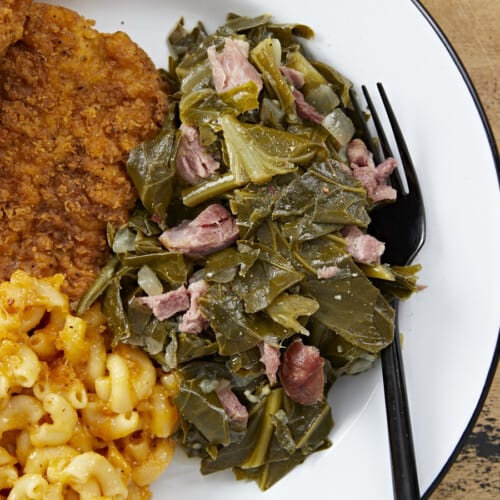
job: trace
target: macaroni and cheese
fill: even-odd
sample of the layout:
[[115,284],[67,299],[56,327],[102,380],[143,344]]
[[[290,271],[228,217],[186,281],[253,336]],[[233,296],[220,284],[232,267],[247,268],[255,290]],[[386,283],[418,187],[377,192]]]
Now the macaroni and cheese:
[[37,279],[17,270],[8,281],[0,284],[0,498],[15,499],[71,499],[75,498],[144,499],[151,497],[149,486],[165,469],[173,456],[174,444],[172,437],[178,422],[177,412],[170,399],[179,389],[175,374],[166,374],[156,367],[142,350],[122,343],[111,350],[107,337],[105,319],[97,304],[81,317],[72,316],[68,298],[59,290],[64,281],[62,274],[49,278]]

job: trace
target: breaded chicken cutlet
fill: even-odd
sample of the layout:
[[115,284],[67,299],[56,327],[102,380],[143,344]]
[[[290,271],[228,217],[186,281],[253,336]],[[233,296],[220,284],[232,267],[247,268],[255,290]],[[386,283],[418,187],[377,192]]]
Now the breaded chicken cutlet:
[[8,49],[0,65],[0,280],[8,279],[14,270],[22,269],[37,277],[63,272],[67,278],[66,292],[72,301],[78,299],[95,278],[107,258],[106,227],[108,222],[117,225],[124,223],[136,201],[136,192],[126,173],[125,164],[129,151],[145,139],[155,134],[161,125],[167,109],[167,99],[165,89],[156,69],[146,54],[124,33],[102,34],[92,28],[94,23],[65,8],[34,3],[27,17],[22,38]]
[[31,0],[0,0],[0,56],[3,56],[8,47],[22,37],[23,29],[27,14],[31,5]]

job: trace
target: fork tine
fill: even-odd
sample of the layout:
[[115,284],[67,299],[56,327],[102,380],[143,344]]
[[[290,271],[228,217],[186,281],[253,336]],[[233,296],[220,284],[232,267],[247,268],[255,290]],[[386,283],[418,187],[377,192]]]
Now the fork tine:
[[377,145],[373,139],[369,130],[365,117],[357,99],[355,91],[352,88],[350,91],[350,98],[362,129],[363,137],[365,143],[368,148],[371,152],[374,160],[377,165],[382,161],[379,150]]
[[387,137],[381,123],[380,119],[367,88],[364,84],[362,90],[366,100],[372,118],[374,123],[381,146],[385,157],[393,156]]
[[377,87],[379,92],[392,128],[403,166],[408,186],[409,191],[413,191],[420,196],[420,189],[414,165],[405,140],[397,120],[382,83],[378,82]]
[[[394,157],[393,153],[377,112],[367,88],[363,84],[362,89],[364,95],[373,120],[382,149],[385,158],[390,157]],[[391,183],[396,190],[400,193],[404,193],[404,187],[402,182],[400,173],[398,168],[396,168],[391,176]],[[382,98],[387,111],[386,103],[388,103],[387,97],[384,91]],[[399,137],[402,139],[401,131],[398,125]],[[392,117],[395,121],[395,117],[391,107]],[[380,92],[381,83],[377,83]],[[390,118],[391,127],[393,123]],[[399,150],[399,143],[397,140],[398,148]],[[405,152],[408,152],[407,147]],[[385,95],[385,101],[383,100]],[[375,163],[380,163],[380,161]]]

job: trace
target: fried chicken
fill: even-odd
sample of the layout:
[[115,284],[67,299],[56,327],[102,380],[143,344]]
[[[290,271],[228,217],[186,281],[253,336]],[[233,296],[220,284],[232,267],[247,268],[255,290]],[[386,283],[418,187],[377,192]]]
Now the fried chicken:
[[25,22],[27,14],[31,4],[31,0],[0,0],[0,57],[3,56],[8,47],[15,42],[20,39],[23,33],[23,26]]
[[94,23],[65,8],[33,3],[27,18],[22,38],[8,49],[0,65],[0,280],[8,279],[14,270],[22,269],[37,277],[63,272],[67,279],[66,292],[72,300],[78,299],[94,279],[107,258],[106,227],[108,222],[117,225],[124,223],[136,201],[136,192],[126,173],[125,164],[129,151],[139,143],[158,132],[167,110],[166,89],[155,67],[146,54],[124,33],[102,34],[92,28]]

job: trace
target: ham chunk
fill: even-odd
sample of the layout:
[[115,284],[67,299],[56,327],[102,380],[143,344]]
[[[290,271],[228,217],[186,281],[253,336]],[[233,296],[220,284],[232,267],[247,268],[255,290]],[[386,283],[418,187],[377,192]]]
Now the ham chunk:
[[367,167],[375,167],[372,154],[369,150],[364,142],[360,139],[356,138],[349,143],[347,147],[347,155],[348,159],[351,164],[353,163],[360,167],[366,166]]
[[216,391],[219,400],[230,420],[238,424],[243,428],[247,428],[248,418],[248,413],[247,409],[239,400],[232,390],[227,381],[221,381]]
[[397,196],[396,190],[387,184],[387,180],[397,165],[396,160],[390,156],[377,166],[374,163],[372,154],[368,149],[363,141],[359,139],[355,139],[349,143],[347,150],[347,155],[352,173],[363,185],[367,191],[368,196],[375,202],[386,200],[395,200]]
[[318,124],[321,124],[325,117],[320,113],[310,104],[306,101],[303,94],[299,90],[293,89],[293,96],[295,97],[295,101],[297,113],[301,118],[306,119]]
[[155,317],[162,321],[171,317],[180,312],[188,310],[190,306],[190,302],[187,290],[183,285],[175,290],[158,295],[146,297],[139,297],[136,299],[139,303],[148,307],[151,309]]
[[182,318],[179,328],[180,332],[199,334],[208,327],[209,323],[202,315],[199,306],[199,298],[207,291],[209,286],[207,282],[203,280],[197,280],[190,284],[189,285],[187,291],[189,296],[190,302],[189,308]]
[[219,169],[220,165],[202,145],[200,139],[198,128],[182,124],[180,128],[181,136],[176,158],[176,168],[179,175],[190,184],[194,185],[207,178]]
[[300,404],[307,405],[313,405],[322,399],[325,380],[323,367],[324,365],[324,360],[320,355],[319,350],[314,346],[305,346],[300,339],[294,341],[288,346],[283,355],[280,372],[280,379],[284,389],[288,396],[294,401]]
[[347,244],[347,251],[356,261],[367,264],[376,264],[380,263],[380,259],[385,249],[385,244],[374,237],[368,234],[363,233],[357,226],[348,226],[343,229],[342,234],[346,240]]
[[249,47],[248,42],[242,40],[227,38],[223,49],[219,54],[214,46],[207,48],[208,59],[212,72],[212,76],[215,88],[219,94],[240,86],[250,81],[254,82],[260,91],[263,85],[262,79],[256,68],[248,61]]
[[221,204],[211,204],[193,220],[185,220],[178,225],[163,232],[159,239],[164,246],[171,251],[180,252],[189,256],[194,257],[205,256],[227,247],[234,243],[237,239],[239,234],[235,219]]
[[264,364],[267,377],[271,385],[276,384],[277,380],[277,373],[280,366],[280,352],[278,348],[266,342],[259,343],[259,348],[261,355],[260,361]]

